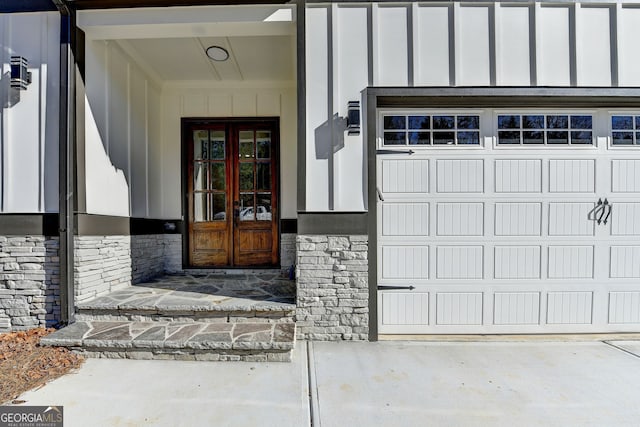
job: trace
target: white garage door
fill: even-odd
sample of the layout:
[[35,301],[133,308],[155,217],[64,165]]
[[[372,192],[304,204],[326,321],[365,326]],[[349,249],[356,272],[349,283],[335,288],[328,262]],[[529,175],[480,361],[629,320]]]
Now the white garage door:
[[379,112],[377,170],[378,200],[378,317],[380,334],[458,333],[534,333],[640,331],[640,113],[601,111],[481,111],[383,111]]

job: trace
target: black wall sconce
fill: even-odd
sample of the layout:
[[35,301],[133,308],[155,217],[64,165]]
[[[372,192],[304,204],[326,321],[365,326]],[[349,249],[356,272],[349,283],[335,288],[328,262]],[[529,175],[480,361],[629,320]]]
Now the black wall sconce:
[[347,129],[349,135],[360,135],[360,101],[348,101],[347,118]]
[[10,63],[10,70],[11,68],[10,77],[11,77],[10,82],[12,88],[20,90],[26,90],[28,85],[31,83],[31,74],[28,70],[28,61],[24,57],[18,56],[11,56]]

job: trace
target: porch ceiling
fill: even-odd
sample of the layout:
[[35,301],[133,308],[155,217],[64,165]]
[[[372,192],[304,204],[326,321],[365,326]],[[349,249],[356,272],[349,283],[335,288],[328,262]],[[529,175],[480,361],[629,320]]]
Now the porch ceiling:
[[[148,72],[163,81],[198,81],[202,80],[227,81],[295,81],[295,45],[293,35],[273,35],[269,36],[194,37],[182,38],[139,39],[117,40],[120,45]],[[219,62],[209,59],[205,52],[208,46],[220,46],[226,49],[230,56],[227,61]]]

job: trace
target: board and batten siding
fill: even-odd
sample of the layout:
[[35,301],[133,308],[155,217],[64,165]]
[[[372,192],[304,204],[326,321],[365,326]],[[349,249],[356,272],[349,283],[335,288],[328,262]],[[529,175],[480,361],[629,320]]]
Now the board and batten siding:
[[[2,97],[2,107],[0,111],[0,213],[37,213],[58,211],[58,156],[59,122],[60,19],[58,12],[41,12],[43,13],[0,14],[0,45],[2,49],[2,74],[0,80],[0,93]],[[10,56],[22,56],[28,60],[28,69],[32,74],[32,83],[24,90],[20,91],[20,101],[10,102]]]
[[305,42],[306,54],[306,210],[311,211],[361,211],[366,209],[365,172],[365,150],[361,135],[348,135],[346,128],[347,102],[361,99],[361,92],[368,86],[430,87],[497,86],[633,87],[640,84],[640,62],[636,48],[640,39],[640,5],[622,2],[584,3],[494,3],[454,2],[445,4],[411,3],[323,4],[307,5]]
[[161,154],[160,114],[161,110],[161,89],[159,83],[155,82],[117,42],[111,42],[87,40],[86,56],[84,121],[85,125],[83,145],[84,155],[84,177],[80,176],[78,188],[81,208],[91,214],[163,218],[161,205],[157,202],[161,197],[162,166],[159,160]]

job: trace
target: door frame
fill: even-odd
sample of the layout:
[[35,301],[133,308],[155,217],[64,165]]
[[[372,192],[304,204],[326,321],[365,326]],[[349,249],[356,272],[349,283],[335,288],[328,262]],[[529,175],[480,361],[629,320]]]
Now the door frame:
[[[182,269],[268,269],[279,268],[281,263],[281,218],[280,169],[280,117],[275,116],[265,117],[246,117],[181,117],[181,124],[180,160],[181,178],[181,213],[184,225],[182,232]],[[273,190],[279,207],[276,211],[276,218],[277,230],[274,237],[278,241],[276,250],[277,260],[276,265],[270,266],[195,266],[190,264],[189,255],[190,248],[189,223],[189,196],[188,192],[189,176],[189,129],[195,125],[232,124],[248,123],[257,124],[264,123],[272,126],[276,134],[277,142],[273,148],[273,152],[276,156],[277,172],[276,186]]]

